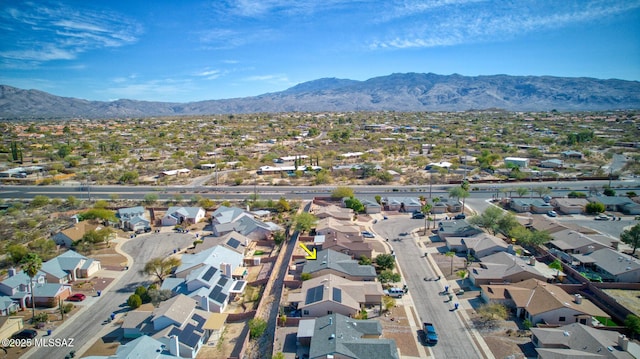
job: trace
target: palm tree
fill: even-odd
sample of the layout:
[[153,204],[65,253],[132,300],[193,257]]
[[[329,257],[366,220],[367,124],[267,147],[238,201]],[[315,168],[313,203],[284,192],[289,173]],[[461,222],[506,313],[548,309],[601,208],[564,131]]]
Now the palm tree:
[[30,279],[29,284],[31,294],[32,314],[32,318],[35,317],[35,299],[33,285],[33,279],[41,268],[42,266],[42,259],[35,253],[28,253],[21,261],[24,270],[27,275]]
[[451,258],[450,268],[451,272],[451,276],[453,273],[453,261],[454,257],[456,254],[457,253],[453,251],[449,251],[445,253],[445,257],[446,256]]

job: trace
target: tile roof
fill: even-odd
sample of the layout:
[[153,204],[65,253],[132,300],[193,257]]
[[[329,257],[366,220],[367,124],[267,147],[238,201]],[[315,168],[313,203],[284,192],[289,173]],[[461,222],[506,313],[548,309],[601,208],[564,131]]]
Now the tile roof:
[[376,278],[376,273],[374,267],[369,265],[360,265],[358,261],[354,260],[348,255],[328,249],[317,252],[317,260],[307,260],[302,271],[305,273],[313,273],[325,269],[332,269],[336,271],[344,273],[352,276]]
[[540,359],[548,359],[579,358],[592,357],[612,359],[631,359],[635,357],[627,352],[621,350],[618,344],[618,340],[619,332],[613,331],[601,330],[578,323],[574,323],[555,328],[531,328],[532,333],[540,344],[536,349]]

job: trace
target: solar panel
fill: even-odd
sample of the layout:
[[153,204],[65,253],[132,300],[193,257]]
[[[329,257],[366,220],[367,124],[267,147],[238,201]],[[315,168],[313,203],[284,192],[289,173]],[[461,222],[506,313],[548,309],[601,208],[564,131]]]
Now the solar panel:
[[306,297],[305,304],[309,304],[317,302],[321,300],[323,296],[323,285],[321,285],[316,287],[310,288],[307,292]]
[[200,333],[196,331],[196,327],[192,324],[188,324],[181,332],[178,336],[179,341],[183,343],[192,348],[197,344],[201,337]]
[[341,289],[337,288],[333,288],[333,301],[340,303],[341,303]]
[[237,281],[234,286],[233,289],[235,291],[237,291],[241,289],[245,282],[246,281]]
[[179,336],[179,335],[181,332],[179,328],[174,327],[169,333],[168,336],[170,337],[176,335],[174,336]]
[[197,328],[202,328],[202,327],[206,321],[206,319],[197,314],[194,314],[192,318],[197,324]]
[[219,303],[224,303],[227,298],[227,294],[221,292],[221,293],[218,294],[214,300]]
[[231,238],[226,244],[235,249],[237,249],[241,242],[233,238]]
[[214,267],[210,267],[206,272],[202,278],[203,278],[203,280],[208,282],[216,272],[218,270]]
[[210,298],[215,300],[215,297],[222,291],[222,287],[220,286],[215,286],[213,290],[210,292],[209,297]]
[[229,277],[225,277],[223,276],[219,279],[218,284],[218,285],[223,286],[225,286],[229,279],[227,278]]

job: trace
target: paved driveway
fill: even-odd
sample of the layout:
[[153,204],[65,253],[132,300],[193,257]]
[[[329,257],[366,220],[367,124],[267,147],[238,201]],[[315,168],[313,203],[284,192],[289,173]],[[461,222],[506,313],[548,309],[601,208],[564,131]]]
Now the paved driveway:
[[[405,232],[410,233],[415,228],[424,228],[424,220],[412,220],[409,215],[389,216],[388,220],[380,221],[372,227],[375,231],[382,236],[390,239],[389,243],[393,249],[403,274],[403,279],[408,286],[419,317],[421,321],[434,322],[439,336],[439,343],[431,348],[434,358],[482,358],[474,344],[470,335],[464,324],[459,318],[456,312],[450,311],[452,303],[444,302],[449,299],[441,293],[444,285],[442,281],[424,281],[423,277],[432,278],[436,276],[424,256],[425,248],[418,246],[417,241],[409,235],[405,236],[399,235]],[[403,241],[394,241],[395,238],[403,238]]]
[[92,304],[88,303],[86,308],[61,327],[53,331],[52,338],[74,338],[74,348],[35,348],[25,354],[22,358],[63,358],[72,350],[76,351],[76,357],[98,338],[107,318],[113,313],[122,313],[127,311],[126,300],[135,290],[137,286],[150,284],[151,278],[140,273],[146,261],[154,257],[165,257],[172,253],[175,248],[185,248],[193,243],[194,236],[190,234],[162,233],[154,233],[133,238],[122,245],[122,250],[133,257],[134,262],[128,271],[124,272],[119,279],[115,279],[112,287]]

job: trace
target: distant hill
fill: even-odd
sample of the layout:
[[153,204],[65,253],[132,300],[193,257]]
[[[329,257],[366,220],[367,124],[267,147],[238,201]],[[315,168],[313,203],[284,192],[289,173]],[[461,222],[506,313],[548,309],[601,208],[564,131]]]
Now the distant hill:
[[640,82],[611,79],[575,78],[540,76],[516,76],[500,75],[471,77],[459,75],[440,75],[429,73],[405,73],[378,77],[363,81],[327,78],[302,83],[283,91],[251,97],[183,103],[177,103],[122,100],[108,102],[92,101],[56,96],[36,90],[24,90],[0,84],[0,118],[9,119],[48,118],[103,118],[246,113],[273,112],[366,111],[388,110],[395,111],[456,111],[490,109],[502,109],[512,111],[589,111],[631,109],[640,109]]

